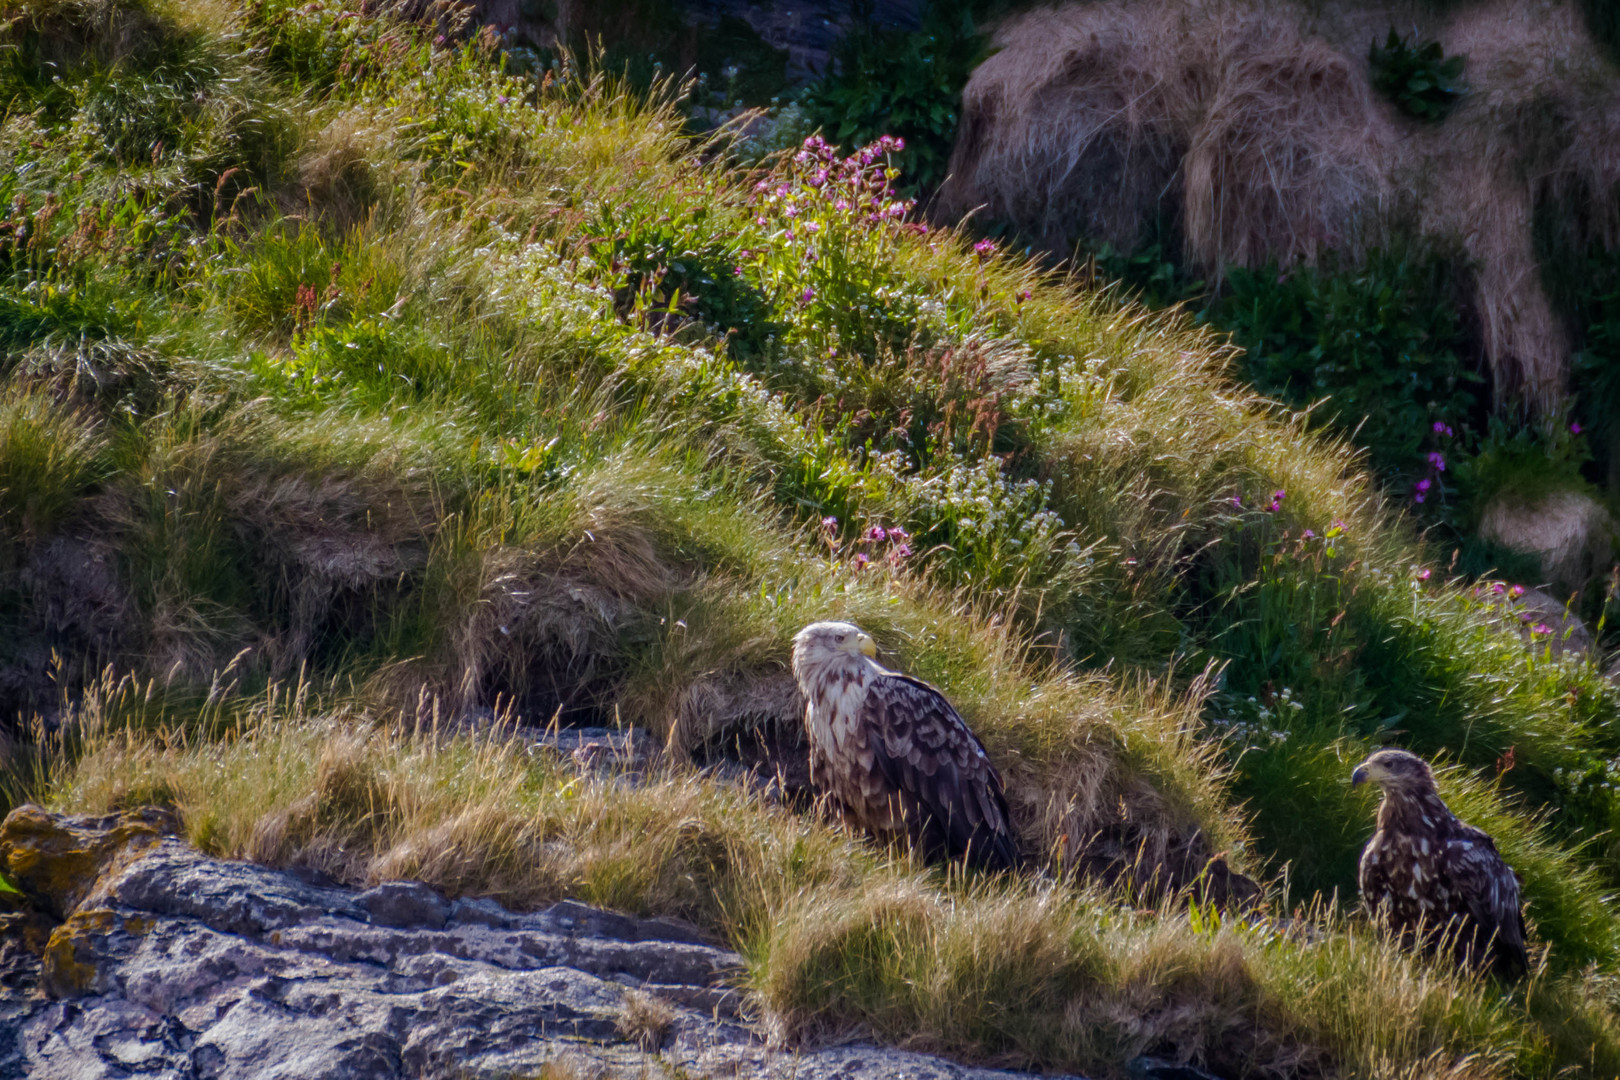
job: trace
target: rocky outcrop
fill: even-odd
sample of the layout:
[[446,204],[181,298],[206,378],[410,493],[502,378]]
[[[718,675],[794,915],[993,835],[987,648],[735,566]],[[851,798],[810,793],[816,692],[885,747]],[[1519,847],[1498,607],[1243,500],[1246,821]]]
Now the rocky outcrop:
[[1596,640],[1583,621],[1570,608],[1574,598],[1562,601],[1542,590],[1520,586],[1507,586],[1505,593],[1496,594],[1497,582],[1480,588],[1491,590],[1495,607],[1502,615],[1501,621],[1519,632],[1529,647],[1538,652],[1547,648],[1555,658],[1569,652],[1584,655],[1593,654],[1597,647]]
[[662,29],[666,38],[681,38],[680,26],[695,34],[713,33],[726,19],[746,25],[763,43],[785,54],[789,79],[800,84],[824,72],[840,39],[856,25],[865,24],[880,28],[915,30],[921,22],[924,0],[710,0],[677,2],[660,11],[662,23],[647,16],[657,5],[640,0],[558,0],[551,4],[538,4],[530,0],[472,0],[474,21],[495,27],[516,42],[541,46],[588,36],[611,45],[626,39],[642,43],[652,28]]
[[1543,577],[1564,592],[1577,591],[1608,565],[1613,552],[1615,524],[1606,509],[1593,497],[1577,491],[1558,491],[1531,501],[1501,495],[1485,507],[1478,527],[1481,536],[1517,553],[1533,556],[1539,561]]
[[335,1080],[342,1078],[654,1075],[940,1080],[997,1076],[919,1054],[862,1046],[778,1049],[764,1039],[737,984],[742,958],[679,921],[627,917],[566,900],[540,913],[516,914],[487,899],[446,899],[418,882],[389,882],[361,892],[246,863],[209,858],[172,835],[176,822],[162,811],[144,810],[101,818],[65,818],[28,806],[14,811],[0,828],[0,861],[27,901],[0,907],[0,1075],[83,1080],[119,1077]]

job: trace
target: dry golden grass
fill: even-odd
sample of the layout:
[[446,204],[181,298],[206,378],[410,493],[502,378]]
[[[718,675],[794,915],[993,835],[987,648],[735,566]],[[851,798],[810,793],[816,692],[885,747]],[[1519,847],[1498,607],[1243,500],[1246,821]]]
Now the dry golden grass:
[[637,990],[631,990],[625,994],[618,1022],[619,1031],[627,1039],[636,1043],[647,1053],[655,1053],[667,1037],[676,1017],[673,1007],[665,1000],[653,994]]
[[[380,722],[355,705],[305,686],[274,688],[250,707],[222,686],[190,726],[167,726],[161,697],[127,680],[103,684],[70,725],[75,753],[56,758],[49,780],[54,804],[92,812],[155,802],[176,808],[191,841],[219,856],[314,867],[354,885],[397,878],[422,879],[448,895],[490,896],[521,909],[571,896],[622,910],[678,915],[730,940],[750,962],[747,982],[778,1036],[793,1042],[855,1032],[992,1064],[1081,1070],[1107,1076],[1138,1052],[1167,1054],[1229,1075],[1442,1076],[1477,1078],[1544,1074],[1572,1023],[1599,1074],[1620,1052],[1596,983],[1537,977],[1527,992],[1529,1012],[1492,986],[1415,960],[1330,908],[1246,922],[1169,902],[1144,911],[1051,881],[967,878],[884,858],[830,825],[674,765],[636,779],[587,770],[527,749],[497,725],[479,734]],[[635,1001],[626,1007],[625,1030],[651,1045],[668,1026],[667,1005]],[[1557,1023],[1538,1022],[1537,1002],[1552,1003]]]

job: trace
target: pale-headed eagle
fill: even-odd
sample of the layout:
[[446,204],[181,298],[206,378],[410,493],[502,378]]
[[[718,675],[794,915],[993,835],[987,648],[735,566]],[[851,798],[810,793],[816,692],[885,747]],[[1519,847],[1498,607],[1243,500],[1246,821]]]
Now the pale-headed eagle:
[[977,868],[1004,869],[1018,866],[1021,857],[1010,826],[1002,779],[977,738],[943,695],[928,684],[878,665],[874,640],[854,625],[842,622],[816,622],[803,629],[794,639],[793,669],[805,701],[811,780],[852,825],[883,839],[905,837],[927,856],[963,859]]
[[1423,759],[1400,749],[1383,749],[1369,756],[1352,774],[1353,786],[1369,780],[1381,786],[1384,796],[1377,815],[1377,830],[1363,851],[1359,868],[1360,897],[1369,910],[1386,919],[1409,946],[1423,932],[1433,934],[1432,942],[1446,941],[1454,952],[1480,967],[1492,967],[1500,977],[1514,978],[1528,970],[1519,880],[1499,855],[1491,836],[1458,820],[1439,797],[1431,768]]

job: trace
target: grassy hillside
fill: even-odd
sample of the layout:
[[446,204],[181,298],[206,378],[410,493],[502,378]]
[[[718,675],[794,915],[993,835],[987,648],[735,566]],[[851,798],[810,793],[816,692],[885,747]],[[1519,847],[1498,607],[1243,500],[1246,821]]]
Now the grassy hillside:
[[[1447,585],[1347,452],[1238,390],[1219,340],[917,222],[885,172],[890,143],[846,159],[816,144],[754,172],[683,136],[666,99],[631,96],[599,73],[508,71],[494,43],[434,7],[422,21],[316,5],[43,0],[4,9],[0,133],[0,706],[12,725],[9,796],[80,811],[164,801],[207,851],[320,868],[350,882],[404,876],[525,905],[565,896],[694,919],[745,952],[756,1002],[787,1039],[857,1030],[982,1061],[1114,1075],[1138,1052],[1193,1058],[1225,1075],[1526,1076],[1620,1071],[1620,925],[1606,896],[1620,879],[1610,758],[1620,752],[1620,695],[1592,669],[1498,624],[1493,597]],[[827,616],[860,621],[895,664],[944,686],[1006,772],[1017,826],[1045,869],[1029,881],[962,879],[844,836],[806,807],[715,781],[699,768],[738,753],[791,753],[798,708],[785,667],[792,632]],[[1347,779],[1364,750],[1387,741],[1439,757],[1452,805],[1493,832],[1525,881],[1541,974],[1512,992],[1400,955],[1346,910],[1374,804]],[[638,786],[578,771],[508,736],[515,721],[637,725],[669,746],[668,763]],[[1215,854],[1275,883],[1267,918],[1246,922],[1175,898]]]

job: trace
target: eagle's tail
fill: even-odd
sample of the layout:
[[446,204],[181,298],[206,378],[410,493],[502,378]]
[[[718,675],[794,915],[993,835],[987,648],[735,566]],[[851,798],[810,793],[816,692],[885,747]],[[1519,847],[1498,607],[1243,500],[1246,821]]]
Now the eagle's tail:
[[1018,871],[1025,867],[1025,859],[1015,840],[1008,832],[980,827],[975,830],[969,841],[964,857],[967,864],[977,869],[991,871]]

